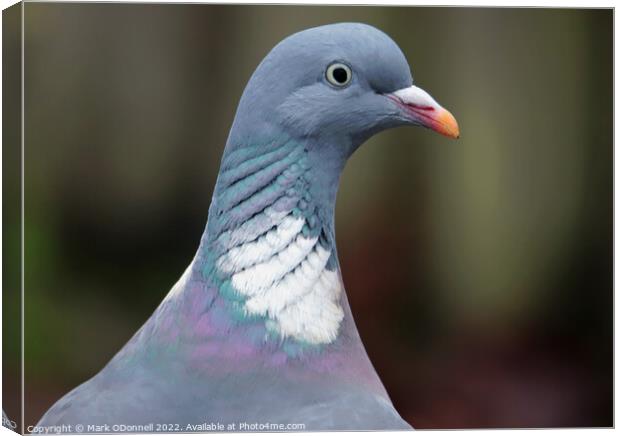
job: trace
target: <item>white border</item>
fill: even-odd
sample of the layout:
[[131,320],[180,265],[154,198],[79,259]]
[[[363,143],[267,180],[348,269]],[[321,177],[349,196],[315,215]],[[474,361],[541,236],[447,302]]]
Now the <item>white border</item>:
[[[472,0],[468,1],[464,0],[393,0],[389,1],[379,0],[337,0],[333,1],[327,0],[315,0],[311,1],[293,0],[286,1],[278,0],[265,1],[257,0],[221,0],[215,1],[193,0],[134,0],[128,1],[106,0],[26,0],[26,2],[71,3],[166,3],[173,4],[177,3],[220,4],[230,4],[245,5],[256,4],[279,5],[347,5],[389,6],[432,6],[451,7],[455,6],[466,7],[513,7],[560,8],[615,8],[616,1],[608,1],[594,0],[589,2],[576,0],[556,0],[536,1],[532,0],[517,2],[508,1]],[[0,0],[0,6],[4,9],[18,2],[14,0]]]
[[[407,6],[458,6],[481,7],[539,7],[562,8],[615,8],[616,1],[579,1],[575,0],[553,1],[548,0],[540,2],[533,1],[509,2],[505,1],[461,0],[437,1],[396,1],[384,2],[380,0],[342,0],[334,1],[324,0],[306,1],[291,0],[287,1],[269,1],[268,4],[352,5]],[[579,436],[583,435],[615,433],[615,429],[540,429],[536,430],[462,430],[468,434],[493,436],[506,433],[514,436],[531,435],[533,431],[542,432],[546,435],[570,435]],[[225,0],[213,1],[185,0],[181,1],[167,0],[135,0],[128,2],[117,2],[121,3],[204,3],[227,4],[263,4],[267,3],[256,0],[236,1]],[[615,147],[617,131],[615,127],[619,120],[615,105],[617,98],[617,89],[615,85],[618,74],[616,67],[616,49],[618,45],[618,36],[615,30],[615,15],[614,17],[614,169],[618,166],[618,156],[615,152]],[[615,229],[620,222],[620,218],[615,214],[615,207],[620,183],[616,177],[614,172],[614,290],[617,286],[617,277],[615,273],[620,267],[620,260],[615,256],[616,238]],[[614,316],[614,423],[618,413],[618,405],[615,399],[617,384],[616,374],[619,366],[615,354],[617,342],[617,324]],[[23,188],[24,128],[24,116],[22,104],[22,227],[21,239],[23,248],[24,236],[23,218],[24,208]],[[22,103],[24,99],[23,78],[23,54],[24,50],[23,37],[24,30],[23,23],[23,5],[22,7]],[[0,0],[1,9],[5,9],[17,3],[15,0]],[[433,430],[434,435],[452,434],[454,430]],[[95,0],[66,0],[63,2],[102,3]],[[0,435],[10,435],[15,433],[0,426]],[[306,435],[332,435],[344,434],[333,432],[310,433]],[[23,254],[22,249],[22,294],[24,281]],[[373,434],[384,435],[396,434],[393,432],[373,432]],[[0,106],[0,138],[2,131],[2,110]],[[1,171],[1,155],[0,158],[0,197],[2,188]],[[614,294],[614,314],[617,312],[617,301]],[[258,434],[262,435],[279,433],[243,433],[249,435]],[[1,310],[0,312],[0,350],[1,346]],[[0,19],[0,44],[2,32],[2,23]],[[2,71],[2,60],[0,55],[0,71]],[[0,267],[0,284],[2,276],[2,271]],[[23,298],[22,300],[22,322],[23,320]],[[0,358],[0,375],[2,367],[2,363]],[[0,88],[0,102],[2,98],[2,92]],[[0,249],[0,263],[2,259],[2,253]],[[23,352],[23,333],[22,335],[22,354]],[[22,359],[22,378],[23,376],[23,357]],[[21,419],[23,425],[23,406]],[[2,235],[2,230],[0,226],[0,239]],[[22,402],[23,400],[23,382],[22,384]],[[0,221],[2,208],[0,204]],[[167,433],[157,433],[162,436]]]

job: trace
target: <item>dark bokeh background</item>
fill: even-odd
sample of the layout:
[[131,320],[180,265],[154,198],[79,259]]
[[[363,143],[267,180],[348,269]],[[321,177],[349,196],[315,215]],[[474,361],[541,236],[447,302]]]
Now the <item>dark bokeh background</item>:
[[337,235],[345,284],[366,348],[402,416],[418,428],[612,426],[612,10],[355,7],[76,4],[27,3],[25,8],[26,40],[26,425],[33,424],[57,398],[97,372],[144,322],[192,258],[203,229],[222,150],[242,89],[257,64],[274,44],[295,31],[329,22],[360,21],[375,25],[392,36],[410,60],[416,82],[454,113],[461,126],[461,140],[454,142],[423,129],[400,129],[379,134],[356,153],[345,171],[338,200]]

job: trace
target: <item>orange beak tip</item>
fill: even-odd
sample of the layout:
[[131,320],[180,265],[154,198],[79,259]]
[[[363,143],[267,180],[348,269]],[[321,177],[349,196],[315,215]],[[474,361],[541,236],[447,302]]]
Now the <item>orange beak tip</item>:
[[436,129],[438,132],[443,134],[454,139],[458,139],[460,136],[460,130],[457,122],[453,115],[447,110],[443,109],[437,118],[437,122]]

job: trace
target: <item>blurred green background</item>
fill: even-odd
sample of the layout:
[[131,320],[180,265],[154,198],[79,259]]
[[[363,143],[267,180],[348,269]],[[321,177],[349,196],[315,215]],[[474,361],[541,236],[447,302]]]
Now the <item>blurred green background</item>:
[[[224,144],[244,84],[265,54],[285,36],[308,27],[339,21],[362,21],[382,29],[398,43],[411,63],[415,81],[455,115],[461,127],[461,139],[455,142],[423,129],[401,128],[375,136],[353,156],[343,176],[337,207],[337,234],[344,281],[363,341],[399,412],[417,428],[612,426],[612,170],[612,52],[613,10],[374,7],[83,4],[27,3],[25,7],[25,89],[26,425],[33,424],[54,401],[101,369],[148,317],[191,260],[202,234]],[[5,234],[4,244],[15,243],[20,234]],[[17,354],[18,343],[7,344]]]

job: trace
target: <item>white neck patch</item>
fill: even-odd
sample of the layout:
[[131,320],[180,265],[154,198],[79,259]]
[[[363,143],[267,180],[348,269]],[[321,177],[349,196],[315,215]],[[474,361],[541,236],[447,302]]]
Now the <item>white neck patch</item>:
[[306,220],[281,213],[270,213],[269,208],[263,212],[268,216],[271,226],[258,235],[241,227],[226,236],[235,245],[219,258],[216,263],[218,270],[230,277],[231,285],[246,298],[243,304],[247,314],[267,317],[266,327],[284,338],[288,337],[314,345],[331,343],[336,339],[344,314],[340,301],[342,286],[337,271],[330,271],[326,266],[332,252],[319,245],[317,237],[307,238],[301,233]]

